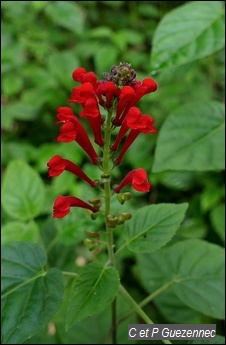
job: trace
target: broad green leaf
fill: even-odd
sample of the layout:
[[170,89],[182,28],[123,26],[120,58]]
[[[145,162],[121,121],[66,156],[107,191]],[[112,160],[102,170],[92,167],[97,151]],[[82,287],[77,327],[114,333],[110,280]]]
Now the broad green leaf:
[[183,105],[168,116],[162,127],[158,136],[152,172],[156,172],[168,170],[193,171],[197,170],[202,171],[220,170],[224,169],[224,129],[225,125],[223,105],[217,102],[201,103],[200,102]]
[[53,3],[52,2],[48,2],[48,4],[45,9],[46,14],[52,19],[52,21],[58,25],[63,27],[75,33],[79,34],[83,32],[84,28],[84,13],[81,8],[76,2],[62,1],[57,1]]
[[20,344],[32,336],[40,329],[49,322],[56,312],[60,305],[64,289],[64,279],[60,271],[54,267],[46,271],[43,267],[46,265],[47,257],[46,253],[43,248],[36,244],[27,242],[12,242],[2,246],[2,338],[3,344]]
[[38,227],[36,223],[33,221],[26,223],[14,221],[10,222],[9,222],[2,226],[1,235],[2,244],[4,244],[8,242],[19,241],[24,241],[37,242],[39,237]]
[[101,311],[107,307],[111,303],[115,297],[118,291],[119,287],[119,278],[118,273],[115,268],[111,267],[107,267],[97,263],[92,263],[83,268],[80,273],[78,278],[75,280],[74,285],[71,290],[69,301],[68,311],[66,319],[66,329],[69,329],[74,323],[79,321],[85,318]]
[[142,253],[156,250],[162,247],[171,240],[175,233],[179,227],[184,217],[188,205],[186,202],[181,204],[162,204],[152,205],[146,206],[142,208],[135,212],[131,220],[127,222],[123,231],[124,238],[126,241],[127,246],[129,250],[139,253]]
[[15,160],[10,162],[4,174],[2,189],[2,205],[7,214],[16,219],[21,220],[30,220],[38,215],[41,209],[42,205],[44,201],[45,194],[44,185],[40,177],[35,170],[25,163],[24,161]]
[[222,2],[218,1],[208,1],[208,3],[199,1],[193,1],[178,7],[165,15],[155,31],[153,39],[153,46],[151,56],[151,70],[159,70],[179,66],[210,55],[224,47],[224,41],[225,37],[224,30],[224,11]]
[[143,284],[150,293],[152,293],[168,283],[168,288],[170,287],[176,296],[187,306],[199,312],[214,318],[220,319],[224,317],[224,305],[222,302],[224,299],[224,249],[218,245],[212,244],[202,240],[194,239],[177,242],[171,246],[152,253],[138,255],[139,267],[142,277]]
[[225,241],[225,204],[220,204],[213,209],[210,214],[210,218],[215,230],[222,240]]
[[224,188],[221,186],[216,185],[218,184],[213,183],[209,183],[205,188],[200,198],[200,203],[201,209],[204,213],[213,209],[219,202],[224,196]]

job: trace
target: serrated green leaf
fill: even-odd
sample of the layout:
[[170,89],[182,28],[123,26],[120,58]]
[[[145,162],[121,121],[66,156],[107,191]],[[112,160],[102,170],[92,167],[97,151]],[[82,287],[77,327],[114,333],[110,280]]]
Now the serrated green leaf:
[[2,205],[7,214],[11,216],[12,218],[22,220],[30,220],[37,216],[41,209],[42,205],[44,201],[45,193],[44,185],[40,177],[35,170],[28,165],[22,161],[16,160],[10,162],[4,174],[2,188]]
[[213,209],[210,214],[210,218],[215,230],[222,240],[225,241],[225,204],[220,204]]
[[188,205],[186,202],[181,204],[162,204],[152,205],[146,206],[136,211],[131,220],[127,222],[123,231],[123,235],[127,245],[128,249],[135,252],[140,253],[148,252],[156,250],[162,247],[171,240],[182,221],[184,217]]
[[2,342],[5,344],[20,344],[32,336],[41,328],[48,323],[56,312],[60,305],[64,289],[64,279],[60,271],[55,268],[51,268],[47,271],[43,268],[46,264],[47,258],[46,252],[37,244],[26,242],[12,242],[2,247]]
[[113,267],[107,267],[97,263],[93,263],[88,265],[82,269],[79,276],[75,281],[70,294],[68,310],[66,321],[66,329],[69,329],[74,323],[79,321],[85,318],[101,311],[107,307],[107,305],[111,303],[115,297],[118,291],[119,287],[119,278],[117,270]]
[[151,57],[151,70],[159,70],[179,66],[201,58],[203,58],[223,48],[225,39],[224,28],[224,10],[221,1],[209,1],[207,6],[206,2],[194,1],[183,5],[171,11],[163,17],[156,30],[153,39],[153,45]]
[[9,222],[2,226],[1,235],[2,244],[15,241],[24,241],[37,242],[39,237],[38,227],[36,223],[33,221],[27,223],[12,221],[13,222]]
[[200,102],[183,105],[168,116],[162,127],[158,136],[152,172],[156,172],[168,170],[193,171],[197,170],[202,171],[220,170],[224,169],[224,129],[225,125],[224,110],[222,103],[215,102],[201,103]]
[[175,295],[187,306],[199,312],[212,317],[220,319],[224,317],[224,305],[222,302],[224,299],[224,249],[221,247],[196,238],[191,240],[181,241],[167,248],[162,249],[153,253],[138,255],[139,267],[144,285],[149,292],[152,293],[166,284],[170,286]]

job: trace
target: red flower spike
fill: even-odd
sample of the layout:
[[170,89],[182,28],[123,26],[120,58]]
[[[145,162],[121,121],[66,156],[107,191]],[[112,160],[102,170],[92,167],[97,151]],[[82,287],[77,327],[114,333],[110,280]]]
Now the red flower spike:
[[102,123],[102,120],[98,104],[96,99],[90,98],[85,102],[86,103],[82,106],[84,107],[82,112],[80,114],[81,117],[87,117],[88,121],[93,132],[95,139],[95,141],[99,146],[103,146],[104,145],[104,141],[102,137],[101,127]]
[[131,184],[134,189],[140,192],[149,192],[151,187],[151,185],[148,181],[147,176],[147,174],[145,170],[141,168],[138,169],[130,171],[116,188],[114,188],[115,193],[119,193],[126,185]]
[[121,90],[121,94],[120,94],[118,103],[116,111],[116,116],[114,120],[113,119],[113,124],[118,125],[120,125],[122,122],[123,118],[126,113],[125,109],[129,109],[131,103],[131,107],[133,105],[136,94],[134,90],[131,86],[124,86]]
[[87,176],[77,165],[66,159],[64,159],[60,156],[59,155],[55,155],[55,156],[51,158],[47,164],[47,165],[49,169],[49,177],[54,177],[58,176],[65,170],[70,172],[74,174],[85,181],[92,187],[96,187],[96,183]]
[[58,196],[55,201],[54,203],[53,210],[53,217],[56,218],[62,218],[67,215],[70,211],[70,207],[79,207],[87,209],[95,213],[98,212],[99,209],[96,208],[88,204],[82,200],[78,198],[71,196]]
[[[99,100],[100,104],[108,109],[111,108],[113,101],[113,99],[118,97],[120,95],[121,91],[119,88],[117,88],[115,84],[111,81],[107,81],[107,82],[100,82],[96,90],[96,94]],[[104,101],[102,96],[104,96],[106,97],[106,101]]]
[[80,67],[73,71],[73,73],[72,76],[74,80],[80,82],[81,84],[85,84],[83,83],[88,82],[92,84],[95,90],[97,86],[97,76],[92,72],[86,72],[86,69],[82,67]]
[[86,82],[80,86],[76,87],[73,88],[72,91],[71,99],[68,100],[69,103],[73,102],[82,104],[86,102],[88,98],[96,98],[93,86],[90,82]]

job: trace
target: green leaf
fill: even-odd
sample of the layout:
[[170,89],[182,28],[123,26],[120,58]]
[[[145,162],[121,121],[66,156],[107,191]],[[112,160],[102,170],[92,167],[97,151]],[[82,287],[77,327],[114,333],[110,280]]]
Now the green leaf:
[[225,36],[224,31],[224,10],[221,1],[209,1],[207,6],[205,2],[195,1],[186,4],[175,9],[163,17],[154,34],[153,41],[153,45],[151,57],[151,70],[159,70],[179,66],[210,55],[224,47],[224,40]]
[[41,328],[48,323],[56,312],[60,305],[64,289],[64,279],[60,271],[55,268],[50,268],[47,272],[44,268],[47,260],[46,252],[37,244],[26,242],[12,242],[2,247],[2,338],[3,344],[20,344],[32,336]]
[[62,51],[60,52],[56,52],[50,55],[48,61],[48,71],[54,76],[55,76],[58,81],[67,88],[71,90],[75,83],[72,78],[72,73],[80,64],[77,58],[72,51]]
[[102,75],[103,71],[104,71],[108,72],[117,59],[119,52],[119,51],[115,46],[107,44],[106,44],[101,47],[101,48],[97,50],[94,56],[95,65],[97,72],[98,73]]
[[220,204],[213,209],[210,214],[210,218],[215,230],[222,240],[225,241],[225,204]]
[[72,287],[69,302],[68,312],[66,320],[66,329],[69,329],[74,323],[79,321],[85,318],[101,311],[106,308],[109,303],[113,301],[118,291],[119,287],[119,278],[117,270],[113,267],[107,267],[97,263],[92,263],[83,268],[80,273],[78,279],[75,279],[74,286]]
[[79,34],[83,32],[84,28],[84,22],[85,18],[84,13],[79,5],[74,2],[73,3],[68,1],[57,1],[53,3],[49,2],[45,9],[46,14],[58,25],[63,27],[75,33]]
[[7,96],[11,96],[16,94],[22,89],[23,85],[23,79],[18,75],[14,73],[9,73],[3,78],[2,83],[3,93],[7,95]]
[[36,223],[33,221],[27,223],[12,221],[13,222],[9,222],[2,226],[1,236],[2,244],[4,244],[8,242],[17,241],[24,241],[37,242],[39,237],[38,227]]
[[169,283],[175,295],[179,298],[182,303],[195,310],[206,315],[219,319],[224,318],[224,306],[222,302],[224,299],[224,249],[218,245],[212,244],[202,240],[196,239],[192,239],[178,242],[167,248],[162,249],[153,253],[139,255],[138,260],[143,282],[148,291],[152,293],[164,285]]
[[162,204],[152,205],[146,206],[136,211],[131,220],[126,224],[123,232],[125,240],[129,250],[134,252],[141,253],[153,251],[158,249],[162,247],[171,240],[174,235],[176,231],[179,227],[184,217],[188,205],[186,202],[181,204]]
[[183,105],[168,116],[162,127],[158,136],[152,172],[157,172],[167,170],[193,171],[224,170],[224,129],[225,125],[223,105],[217,102],[200,103],[199,102]]
[[224,196],[224,189],[220,186],[214,183],[209,183],[206,187],[201,195],[200,200],[201,211],[205,212],[209,211],[214,208]]
[[44,201],[45,194],[44,185],[40,177],[35,170],[25,163],[24,161],[15,160],[10,162],[4,174],[2,189],[2,205],[7,214],[16,219],[23,220],[30,220],[38,215],[41,209],[42,205]]

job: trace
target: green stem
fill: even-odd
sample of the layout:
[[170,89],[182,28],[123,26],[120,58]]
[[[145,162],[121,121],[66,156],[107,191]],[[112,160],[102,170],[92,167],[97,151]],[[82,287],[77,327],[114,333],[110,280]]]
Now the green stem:
[[65,276],[76,277],[78,277],[78,274],[73,272],[64,271],[60,272]]
[[[154,292],[148,296],[141,302],[140,301],[139,305],[141,308],[145,306],[147,303],[151,302],[154,298],[160,294],[165,290],[171,285],[172,285],[174,281],[171,281],[162,286]],[[118,324],[125,320],[137,310],[133,309],[131,311],[127,313],[118,320]]]
[[[111,172],[109,164],[109,159],[111,139],[111,126],[112,126],[111,122],[112,110],[109,110],[107,116],[105,128],[105,144],[103,150],[103,174],[104,176],[102,181],[104,182],[105,206],[105,212],[106,230],[107,238],[108,256],[110,265],[115,266],[114,248],[114,244],[113,229],[109,227],[107,219],[110,214],[110,200],[112,195],[111,191],[110,172]],[[116,305],[116,297],[112,304],[112,343],[117,345],[117,328]]]
[[[128,292],[121,284],[120,287],[120,291],[122,295],[129,303],[134,309],[139,316],[148,324],[154,324],[154,323],[149,317],[142,309]],[[161,341],[165,344],[173,344],[168,340],[163,340]]]

